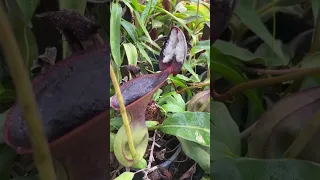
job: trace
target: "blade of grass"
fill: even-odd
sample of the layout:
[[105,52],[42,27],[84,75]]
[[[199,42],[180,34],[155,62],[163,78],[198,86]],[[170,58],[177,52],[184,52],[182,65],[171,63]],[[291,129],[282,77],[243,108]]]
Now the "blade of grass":
[[111,9],[110,26],[110,43],[112,56],[118,70],[120,67],[122,62],[121,58],[120,47],[120,25],[122,9],[120,5],[118,4],[112,3]]

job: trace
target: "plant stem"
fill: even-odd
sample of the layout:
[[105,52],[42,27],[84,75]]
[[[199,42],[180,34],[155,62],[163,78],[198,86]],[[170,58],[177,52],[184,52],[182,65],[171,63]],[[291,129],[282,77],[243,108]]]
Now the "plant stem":
[[200,83],[196,85],[187,87],[182,89],[183,90],[178,90],[175,86],[174,84],[174,86],[176,90],[177,93],[180,94],[181,94],[187,90],[191,89],[200,88],[205,86],[209,86],[210,84],[210,82],[206,83]]
[[244,69],[243,67],[243,71],[246,71],[244,72],[260,75],[280,75],[292,73],[297,71],[298,70],[299,72],[299,68],[282,69],[265,69],[253,68],[249,68],[245,67]]
[[318,130],[320,126],[320,109],[318,109],[316,113],[314,115],[308,122],[306,126],[300,132],[295,140],[285,152],[284,155],[284,157],[289,158],[295,158],[303,149],[307,144],[309,141]]
[[217,93],[213,87],[211,87],[211,94],[214,99],[214,100],[221,101],[225,101],[232,97],[235,94],[249,89],[256,88],[273,85],[279,83],[281,83],[286,81],[300,79],[307,76],[318,74],[320,75],[320,68],[318,67],[316,68],[302,68],[295,71],[291,73],[276,77],[266,78],[264,79],[254,80],[244,83],[237,85],[226,92],[222,94]]
[[133,159],[135,159],[136,151],[134,145],[131,131],[128,118],[125,107],[123,99],[121,93],[120,87],[117,80],[115,73],[111,64],[110,62],[110,74],[111,78],[115,91],[115,93],[117,97],[120,107],[120,111],[122,116],[124,126],[125,126],[127,136],[128,140],[129,149],[133,157]]
[[18,100],[21,106],[28,130],[29,137],[31,142],[34,153],[34,160],[39,172],[40,179],[45,180],[57,180],[55,173],[52,159],[43,128],[40,117],[40,113],[39,113],[29,76],[20,53],[19,48],[15,39],[12,33],[13,32],[9,23],[6,15],[2,8],[0,4],[0,39],[1,47],[4,52],[5,58],[9,67],[10,73],[14,83],[16,90]]

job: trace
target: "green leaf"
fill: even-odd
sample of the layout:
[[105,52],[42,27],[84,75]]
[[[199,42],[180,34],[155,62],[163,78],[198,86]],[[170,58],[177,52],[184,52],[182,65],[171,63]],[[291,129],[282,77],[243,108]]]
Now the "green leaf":
[[167,112],[184,112],[186,107],[186,104],[184,100],[181,95],[177,93],[174,91],[175,92],[171,92],[164,95],[159,99],[158,104],[160,106]]
[[[123,124],[123,121],[121,117],[117,117],[110,119],[110,132],[115,130],[119,130]],[[147,128],[152,128],[158,125],[159,123],[160,122],[156,121],[147,120],[146,123]],[[1,115],[0,117],[0,124],[1,122]],[[0,126],[1,128],[1,123]],[[1,138],[0,141],[1,143]]]
[[[309,68],[320,67],[320,60],[319,62],[320,56],[320,52],[317,52],[315,53],[305,57],[301,62],[300,64],[301,68]],[[320,85],[320,75],[314,75],[312,76],[306,77],[303,81],[301,85],[300,90],[306,89],[318,86]]]
[[123,44],[126,54],[128,60],[128,64],[131,65],[132,65],[136,66],[137,64],[138,59],[137,50],[135,46],[131,43],[126,43],[124,44]]
[[33,61],[37,59],[39,55],[38,52],[37,42],[36,41],[35,36],[31,30],[25,22],[19,19],[13,15],[9,14],[9,20],[14,34],[20,50],[20,52],[22,56],[26,66],[27,66],[28,70],[31,68]]
[[134,173],[132,172],[125,172],[121,174],[116,178],[113,180],[132,180],[134,176]]
[[203,146],[191,141],[186,140],[182,138],[177,137],[178,140],[180,141],[183,152],[190,158],[192,159],[199,164],[199,165],[206,173],[210,173],[210,147]]
[[[265,43],[263,43],[257,48],[254,54],[255,54],[255,56],[263,57],[265,62],[265,65],[269,67],[285,66],[288,64],[281,61],[280,61],[278,56],[277,55],[269,45]],[[291,50],[289,46],[281,43],[282,42],[278,41],[282,49],[285,56],[285,57],[289,59],[291,55]]]
[[141,160],[133,165],[133,168],[138,169],[143,169],[147,167],[147,162],[143,157]]
[[160,124],[158,123],[160,122],[156,121],[147,120],[146,122],[145,120],[147,128],[151,128],[156,126]]
[[170,16],[171,17],[175,20],[188,31],[194,42],[196,42],[196,38],[191,29],[187,26],[185,21],[182,19],[178,18],[174,15],[164,9],[161,8],[156,6],[155,8],[159,11],[164,13]]
[[16,156],[16,154],[13,149],[12,149],[5,144],[0,144],[0,174],[1,180],[9,180],[11,175],[12,167],[14,159]]
[[320,18],[319,15],[320,5],[320,1],[318,0],[312,0],[312,7],[311,5],[314,19],[314,24],[316,27],[317,19]]
[[161,48],[154,42],[150,36],[149,32],[148,31],[145,26],[141,20],[141,19],[140,15],[136,12],[134,12],[136,17],[136,19],[140,27],[148,39],[149,43],[156,47],[156,48],[160,50]]
[[203,112],[184,112],[182,113],[176,113],[166,119],[160,127],[159,129],[164,133],[176,136],[187,140],[192,141],[204,146],[209,147],[210,145],[210,117],[209,113]]
[[196,82],[200,82],[199,75],[195,73],[195,72],[192,68],[188,61],[185,61],[183,65],[183,66],[187,71],[191,73],[196,80]]
[[142,45],[140,44],[142,43],[137,43],[137,48],[138,46],[139,51],[141,54],[147,61],[152,67],[153,69],[153,64],[149,56],[145,50],[144,49]]
[[263,160],[244,158],[240,158],[238,159],[224,159],[217,161],[211,165],[211,171],[210,176],[212,179],[227,180],[256,180],[254,179],[265,180],[277,179],[280,180],[309,180],[318,179],[320,176],[320,167],[318,164],[306,161],[289,159],[279,159]]
[[114,140],[116,135],[114,133],[110,132],[110,152],[113,152],[114,150]]
[[24,16],[25,23],[29,22],[31,19],[36,9],[40,2],[40,0],[16,0],[18,5],[20,8]]
[[240,133],[237,125],[232,118],[227,108],[224,103],[213,101],[211,101],[210,109],[211,107],[210,115],[212,123],[211,124],[211,131],[212,129],[211,139],[218,141],[224,144],[229,148],[232,153],[236,155],[240,155],[241,144],[240,141]]
[[120,129],[120,128],[123,124],[122,118],[120,117],[116,117],[111,119],[110,120],[110,131],[112,131]]
[[255,64],[266,64],[265,60],[261,57],[259,57],[255,55],[249,51],[245,49],[241,48],[230,42],[223,41],[218,39],[215,42],[212,46],[217,49],[224,54],[241,60],[241,61],[248,62]]
[[[248,81],[248,78],[242,74],[240,70],[234,63],[230,57],[223,54],[213,47],[212,47],[210,52],[211,58],[211,70],[213,73],[217,73],[221,75],[226,79],[236,85]],[[243,92],[247,97],[247,98],[255,104],[256,110],[260,114],[264,113],[264,109],[261,96],[259,95],[257,90],[253,89],[250,89]]]
[[[179,74],[178,75],[174,77],[171,75],[169,77],[170,80],[174,82],[173,83],[177,86],[175,87],[179,87],[186,88],[187,87],[186,83],[179,78],[181,76],[178,76]],[[188,98],[189,100],[192,96],[191,90],[189,89],[186,91],[188,95]]]
[[255,10],[250,2],[251,1],[240,1],[236,7],[235,12],[242,22],[244,24],[249,28],[266,43],[271,47],[277,56],[278,56],[280,61],[287,65],[289,61],[289,59],[285,57],[281,47],[281,43],[279,41],[275,41],[273,37],[269,32],[267,28],[265,27],[260,18],[255,11]]
[[222,142],[216,140],[212,140],[212,144],[214,144],[211,148],[210,154],[211,156],[210,161],[213,162],[214,162],[221,159],[228,158],[236,158],[237,156],[233,153],[231,151],[224,143],[220,143]]
[[111,52],[114,62],[119,70],[122,63],[122,61],[120,51],[120,24],[122,9],[120,5],[118,4],[112,3],[111,8],[110,27],[110,44]]
[[154,10],[154,8],[157,4],[157,0],[149,0],[147,4],[145,9],[143,11],[141,15],[141,20],[143,24],[146,24],[146,18],[151,15],[153,10]]
[[134,42],[136,42],[138,38],[138,36],[137,31],[135,26],[129,22],[123,19],[121,19],[121,25],[126,31],[133,41]]
[[210,40],[204,40],[206,41],[202,41],[196,42],[198,43],[194,46],[192,48],[190,51],[190,56],[193,56],[198,53],[204,50],[210,51]]

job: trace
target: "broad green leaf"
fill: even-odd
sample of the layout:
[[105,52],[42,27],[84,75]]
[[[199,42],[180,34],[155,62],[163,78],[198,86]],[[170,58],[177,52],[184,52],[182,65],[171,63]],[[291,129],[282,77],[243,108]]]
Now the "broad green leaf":
[[190,51],[190,56],[194,56],[195,54],[200,52],[204,50],[210,51],[210,40],[205,40],[207,41],[201,41],[197,42],[197,44],[193,47],[192,48]]
[[167,112],[184,112],[186,107],[186,104],[184,100],[180,94],[178,94],[174,91],[164,95],[159,99],[158,104],[160,106]]
[[16,156],[16,154],[13,149],[12,149],[5,144],[0,144],[0,174],[1,180],[9,180],[11,175],[12,167],[14,159]]
[[210,10],[209,6],[202,3],[199,4],[199,11],[197,12],[198,7],[197,6],[197,2],[184,2],[185,6],[186,9],[187,7],[187,11],[184,13],[187,14],[189,16],[194,16],[198,15],[198,19],[201,21],[210,21]]
[[236,158],[237,156],[233,153],[231,151],[225,144],[220,142],[221,141],[213,140],[212,141],[213,146],[210,147],[210,154],[211,156],[210,161],[213,162],[214,162],[221,159],[230,158]]
[[[262,57],[264,59],[265,63],[266,66],[269,67],[286,66],[287,64],[280,60],[273,50],[268,44],[264,43],[257,48],[254,54],[254,55],[258,57]],[[291,51],[292,51],[288,45],[283,44],[279,41],[278,41],[281,47],[286,58],[290,59],[289,58],[291,55]]]
[[133,165],[133,168],[138,169],[143,169],[147,167],[147,162],[143,157],[141,160]]
[[282,180],[312,180],[320,178],[320,168],[319,164],[314,163],[306,161],[290,159],[273,159],[263,160],[244,158],[237,159],[224,159],[214,162],[211,166],[211,171],[210,176],[212,179],[227,180],[253,180],[257,179],[262,180],[269,180],[273,179]]
[[[214,73],[220,74],[221,75],[229,81],[236,85],[248,81],[248,78],[242,74],[238,67],[234,65],[233,59],[228,56],[223,54],[213,47],[212,47],[210,52],[211,58],[211,71]],[[243,92],[247,97],[247,98],[255,104],[256,109],[261,115],[264,111],[264,109],[261,96],[260,97],[257,91],[258,90],[250,89],[248,90]]]
[[209,113],[205,112],[184,112],[182,113],[176,113],[167,118],[160,127],[159,129],[164,133],[176,136],[187,140],[192,141],[204,146],[209,147],[210,147],[210,117]]
[[190,158],[192,159],[199,164],[199,165],[206,173],[210,173],[210,147],[203,146],[191,141],[181,138],[177,137],[178,140],[180,141],[183,152]]
[[120,117],[116,117],[111,119],[110,120],[110,131],[112,131],[120,129],[120,128],[123,124],[122,118]]
[[213,47],[217,49],[224,54],[230,56],[240,59],[241,61],[254,63],[255,64],[266,64],[265,60],[261,57],[255,55],[249,51],[245,49],[241,48],[230,42],[228,42],[224,41],[217,39],[213,45]]
[[36,9],[40,2],[40,0],[16,0],[18,5],[20,8],[24,16],[25,23],[29,22],[31,19]]
[[112,3],[111,8],[110,30],[110,44],[111,52],[114,62],[119,70],[122,63],[122,61],[120,53],[120,24],[122,9],[120,5],[118,4]]
[[161,107],[164,111],[165,110],[166,113],[170,112],[174,113],[179,112],[184,112],[184,108],[183,110],[180,106],[173,104],[163,104],[165,105],[161,105]]
[[134,173],[132,172],[125,172],[121,174],[116,178],[113,180],[132,180],[134,176]]
[[136,42],[138,38],[138,36],[137,31],[135,26],[129,22],[123,19],[121,19],[121,25],[126,31],[133,41],[134,42]]
[[210,104],[211,112],[210,110],[211,124],[211,139],[218,141],[224,144],[229,148],[232,153],[236,155],[240,155],[241,144],[240,141],[240,133],[237,125],[234,121],[229,112],[225,104],[221,103],[222,102],[211,101],[211,106]]
[[135,46],[131,43],[126,43],[124,44],[123,44],[126,54],[128,60],[128,64],[131,65],[137,66],[135,65],[137,65],[138,57],[137,50]]
[[155,127],[155,126],[159,125],[159,122],[157,121],[146,120],[145,123],[146,121],[146,126],[149,128]]
[[253,4],[248,1],[240,1],[235,9],[235,12],[242,22],[244,24],[249,28],[266,43],[272,48],[279,58],[284,64],[288,64],[289,60],[289,59],[285,57],[284,53],[282,51],[281,45],[279,41],[275,41],[274,39],[262,22],[260,18],[255,11],[255,10],[252,5]]
[[188,9],[184,6],[183,2],[179,2],[175,7],[175,11],[182,13],[185,13]]

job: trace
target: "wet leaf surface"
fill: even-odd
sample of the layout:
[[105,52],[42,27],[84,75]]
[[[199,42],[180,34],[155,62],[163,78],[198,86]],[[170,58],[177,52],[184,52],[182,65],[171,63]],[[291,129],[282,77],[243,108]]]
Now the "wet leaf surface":
[[210,131],[209,127],[210,121],[210,117],[209,113],[205,112],[183,112],[181,113],[176,113],[166,119],[160,127],[160,131],[164,132],[164,133],[176,136],[187,140],[192,141],[201,145],[208,147],[210,146]]

